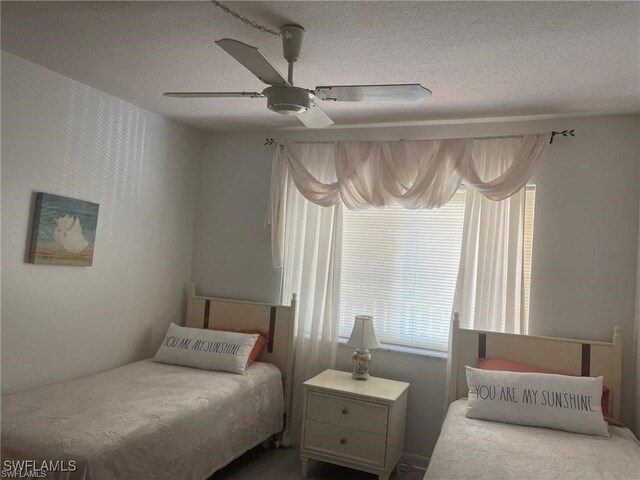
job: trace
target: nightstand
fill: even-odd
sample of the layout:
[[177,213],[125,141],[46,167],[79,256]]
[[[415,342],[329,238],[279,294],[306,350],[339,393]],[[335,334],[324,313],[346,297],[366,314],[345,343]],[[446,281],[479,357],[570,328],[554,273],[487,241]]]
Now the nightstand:
[[309,459],[315,459],[377,474],[380,480],[387,480],[397,463],[404,448],[406,410],[408,383],[372,377],[365,381],[354,380],[350,372],[328,370],[303,383],[304,401],[301,453],[302,473],[306,478]]

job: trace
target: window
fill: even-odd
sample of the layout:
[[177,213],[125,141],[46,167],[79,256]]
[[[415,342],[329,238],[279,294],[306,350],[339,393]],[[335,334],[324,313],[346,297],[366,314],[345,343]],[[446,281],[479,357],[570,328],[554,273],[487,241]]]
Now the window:
[[[341,278],[341,304],[339,324],[339,336],[348,338],[351,332],[354,316],[358,314],[373,314],[378,339],[383,343],[439,350],[447,350],[450,321],[460,258],[465,206],[465,190],[459,190],[448,204],[437,210],[408,210],[397,205],[383,210],[375,209],[356,211],[345,209],[343,219],[343,246]],[[523,266],[526,317],[528,312],[535,186],[528,186],[526,191]]]

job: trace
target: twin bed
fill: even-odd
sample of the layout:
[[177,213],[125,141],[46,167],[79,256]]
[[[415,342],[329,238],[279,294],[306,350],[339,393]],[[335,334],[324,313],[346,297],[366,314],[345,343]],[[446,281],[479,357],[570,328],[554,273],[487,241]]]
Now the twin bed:
[[122,479],[166,479],[203,480],[238,456],[264,441],[271,439],[282,431],[288,407],[289,376],[291,365],[295,298],[289,306],[261,304],[196,296],[192,285],[188,301],[187,326],[199,328],[257,329],[269,333],[269,342],[255,363],[242,375],[157,363],[149,359],[80,379],[4,396],[2,400],[2,467],[21,465],[20,460],[36,460],[36,469],[45,460],[62,460],[63,472],[50,472],[46,478],[71,480]]
[[618,421],[620,413],[622,360],[622,340],[620,332],[615,328],[612,343],[508,334],[461,329],[456,318],[453,323],[449,399],[450,405],[424,480],[464,480],[469,479],[505,480],[509,479],[528,480],[576,480],[599,479],[640,480],[640,443],[628,429],[609,425],[609,437],[586,435],[537,427],[466,418],[468,390],[465,365],[474,366],[480,358],[499,358],[561,372],[568,375],[602,377],[609,390],[609,416]]

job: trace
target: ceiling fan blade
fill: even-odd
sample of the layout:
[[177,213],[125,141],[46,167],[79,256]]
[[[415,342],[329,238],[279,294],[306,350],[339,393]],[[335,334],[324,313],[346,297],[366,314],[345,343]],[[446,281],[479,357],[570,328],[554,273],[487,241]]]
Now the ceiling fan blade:
[[270,85],[277,86],[291,86],[285,78],[257,48],[236,40],[225,38],[215,42],[235,59],[249,70],[263,82]]
[[238,97],[261,98],[266,97],[262,93],[256,92],[164,92],[163,96],[171,97],[184,98],[233,98]]
[[428,89],[419,84],[396,84],[394,85],[364,85],[342,86],[322,86],[316,87],[315,92],[316,96],[322,100],[345,101],[357,102],[358,101],[367,101],[382,102],[386,101],[397,102],[418,103],[423,101],[430,96],[432,92]]
[[316,104],[312,102],[310,110],[302,114],[298,115],[298,117],[305,126],[309,128],[326,128],[334,123],[324,111]]

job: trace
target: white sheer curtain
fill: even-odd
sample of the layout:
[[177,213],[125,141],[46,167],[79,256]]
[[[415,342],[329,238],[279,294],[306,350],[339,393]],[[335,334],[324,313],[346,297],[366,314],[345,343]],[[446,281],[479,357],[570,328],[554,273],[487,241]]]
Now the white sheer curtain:
[[[439,207],[447,203],[463,182],[482,195],[493,200],[503,200],[523,188],[543,155],[551,134],[539,134],[512,138],[480,139],[459,139],[383,142],[341,142],[329,144],[288,144],[278,146],[273,167],[270,215],[273,263],[276,267],[282,265],[284,252],[283,248],[285,208],[281,193],[285,181],[293,180],[299,192],[312,203],[325,207],[343,203],[349,209],[383,208],[393,203],[412,209]],[[499,152],[503,146],[508,149],[509,167],[499,173],[497,177],[483,177],[482,158],[476,158],[477,146],[487,142],[495,146],[492,151]],[[324,180],[308,170],[307,155],[316,151],[327,161],[333,164],[332,168],[335,175],[331,180]]]
[[[292,382],[291,412],[287,421],[288,425],[283,440],[284,444],[293,445],[299,442],[303,402],[302,383],[325,369],[335,367],[338,339],[339,287],[342,216],[342,207],[339,203],[327,208],[309,202],[302,196],[287,175],[282,183],[275,158],[272,176],[280,192],[279,213],[283,222],[283,235],[279,239],[283,248],[283,274],[281,294],[281,301],[286,303],[293,293],[299,294],[292,378],[287,380]],[[306,146],[301,149],[303,162],[318,179],[329,182],[336,178],[332,162],[332,156],[326,154],[332,147],[326,144],[311,148]]]
[[[473,157],[473,171],[470,175],[478,189],[467,189],[461,256],[453,310],[460,314],[460,326],[464,328],[526,334],[524,293],[523,260],[525,189],[521,187],[516,190],[509,189],[499,192],[505,196],[492,195],[487,198],[480,193],[485,185],[494,183],[490,179],[504,178],[512,172],[526,170],[522,177],[528,180],[533,172],[532,161],[524,161],[520,169],[513,166],[519,159],[517,152],[530,151],[525,144],[532,139],[515,137],[499,139],[478,139],[474,142]],[[450,387],[451,361],[447,360],[447,379],[444,411],[455,398],[451,397]]]
[[294,361],[292,415],[285,441],[291,444],[299,440],[303,399],[301,385],[307,379],[327,368],[334,366],[337,347],[341,254],[342,204],[351,209],[380,208],[396,203],[406,208],[435,208],[446,204],[464,180],[469,188],[461,272],[456,297],[468,326],[485,326],[489,323],[503,322],[499,329],[517,332],[523,315],[517,278],[522,275],[517,245],[522,241],[522,230],[524,187],[544,153],[551,134],[539,134],[512,138],[484,139],[460,139],[390,142],[343,142],[324,144],[315,143],[278,145],[274,156],[267,223],[271,226],[273,266],[283,268],[282,301],[286,301],[296,291],[299,295]]
[[[526,333],[524,291],[523,260],[525,188],[514,191],[503,191],[509,197],[499,201],[493,201],[481,194],[482,189],[471,189],[467,191],[461,256],[453,310],[459,312],[461,327],[515,333]],[[482,179],[495,179],[509,171],[516,154],[521,148],[522,139],[518,138],[475,140],[473,152],[473,175],[478,183],[482,183]],[[530,176],[531,170],[525,175]]]

